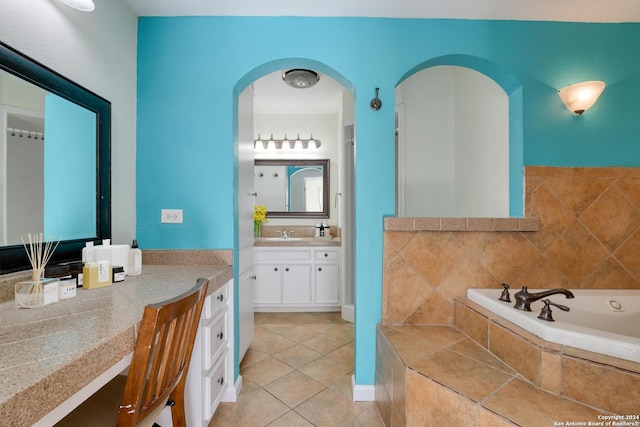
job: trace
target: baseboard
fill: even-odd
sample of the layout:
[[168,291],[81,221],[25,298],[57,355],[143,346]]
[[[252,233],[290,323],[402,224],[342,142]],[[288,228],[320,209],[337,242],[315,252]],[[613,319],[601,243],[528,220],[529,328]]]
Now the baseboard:
[[242,388],[243,383],[242,376],[239,375],[234,386],[228,384],[221,398],[221,402],[236,402],[238,398]]
[[352,376],[352,385],[353,401],[375,401],[375,385],[357,385],[355,382],[355,376]]
[[341,316],[343,320],[348,321],[352,323],[354,323],[354,317],[355,319],[354,311],[354,307],[351,303],[347,305],[343,305],[341,309]]

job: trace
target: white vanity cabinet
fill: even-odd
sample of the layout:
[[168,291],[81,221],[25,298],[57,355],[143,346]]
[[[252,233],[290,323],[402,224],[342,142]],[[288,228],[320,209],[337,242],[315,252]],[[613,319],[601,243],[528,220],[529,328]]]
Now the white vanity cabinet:
[[281,246],[265,247],[255,247],[254,254],[254,268],[256,276],[254,301],[256,311],[333,311],[340,308],[340,247],[285,247]]
[[203,308],[199,330],[195,342],[187,378],[185,401],[187,417],[187,425],[191,426],[206,427],[211,419],[220,402],[225,401],[234,400],[235,390],[233,376],[233,281],[229,281],[225,285],[206,297]]

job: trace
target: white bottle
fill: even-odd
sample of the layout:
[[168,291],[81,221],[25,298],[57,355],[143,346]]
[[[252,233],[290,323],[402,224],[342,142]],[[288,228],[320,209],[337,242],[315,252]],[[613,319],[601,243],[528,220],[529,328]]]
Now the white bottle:
[[330,229],[328,225],[324,222],[323,221],[321,228],[322,232],[322,236],[330,236]]
[[127,275],[134,276],[139,276],[142,272],[142,253],[138,246],[137,240],[134,239],[132,245],[131,249],[129,250],[128,257]]
[[94,242],[90,241],[88,241],[85,246],[82,250],[82,261],[83,263],[95,261],[95,257]]
[[319,222],[317,222],[315,226],[315,237],[320,237],[320,231],[321,227]]

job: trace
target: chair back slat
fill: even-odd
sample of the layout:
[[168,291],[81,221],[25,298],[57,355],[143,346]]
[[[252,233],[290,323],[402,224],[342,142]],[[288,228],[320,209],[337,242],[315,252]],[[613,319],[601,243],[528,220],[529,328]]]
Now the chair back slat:
[[[196,286],[181,295],[164,302],[146,306],[139,331],[118,417],[117,427],[134,426],[161,405],[165,405],[170,398],[177,401],[184,407],[184,385],[208,284],[207,279],[198,279]],[[174,419],[174,425],[184,425],[184,420],[177,423]],[[181,396],[173,396],[177,392]],[[184,417],[184,409],[180,415]]]

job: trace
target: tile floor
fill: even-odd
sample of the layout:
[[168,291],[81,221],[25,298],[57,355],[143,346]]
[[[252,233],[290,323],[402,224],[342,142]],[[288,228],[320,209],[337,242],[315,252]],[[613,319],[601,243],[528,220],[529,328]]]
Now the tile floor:
[[327,427],[349,426],[350,427],[384,427],[373,402],[352,402],[351,378],[353,374],[354,333],[352,324],[341,319],[339,312],[326,313],[255,313],[255,337],[241,364],[243,386],[237,403],[221,403],[208,427],[304,427],[308,426]]

